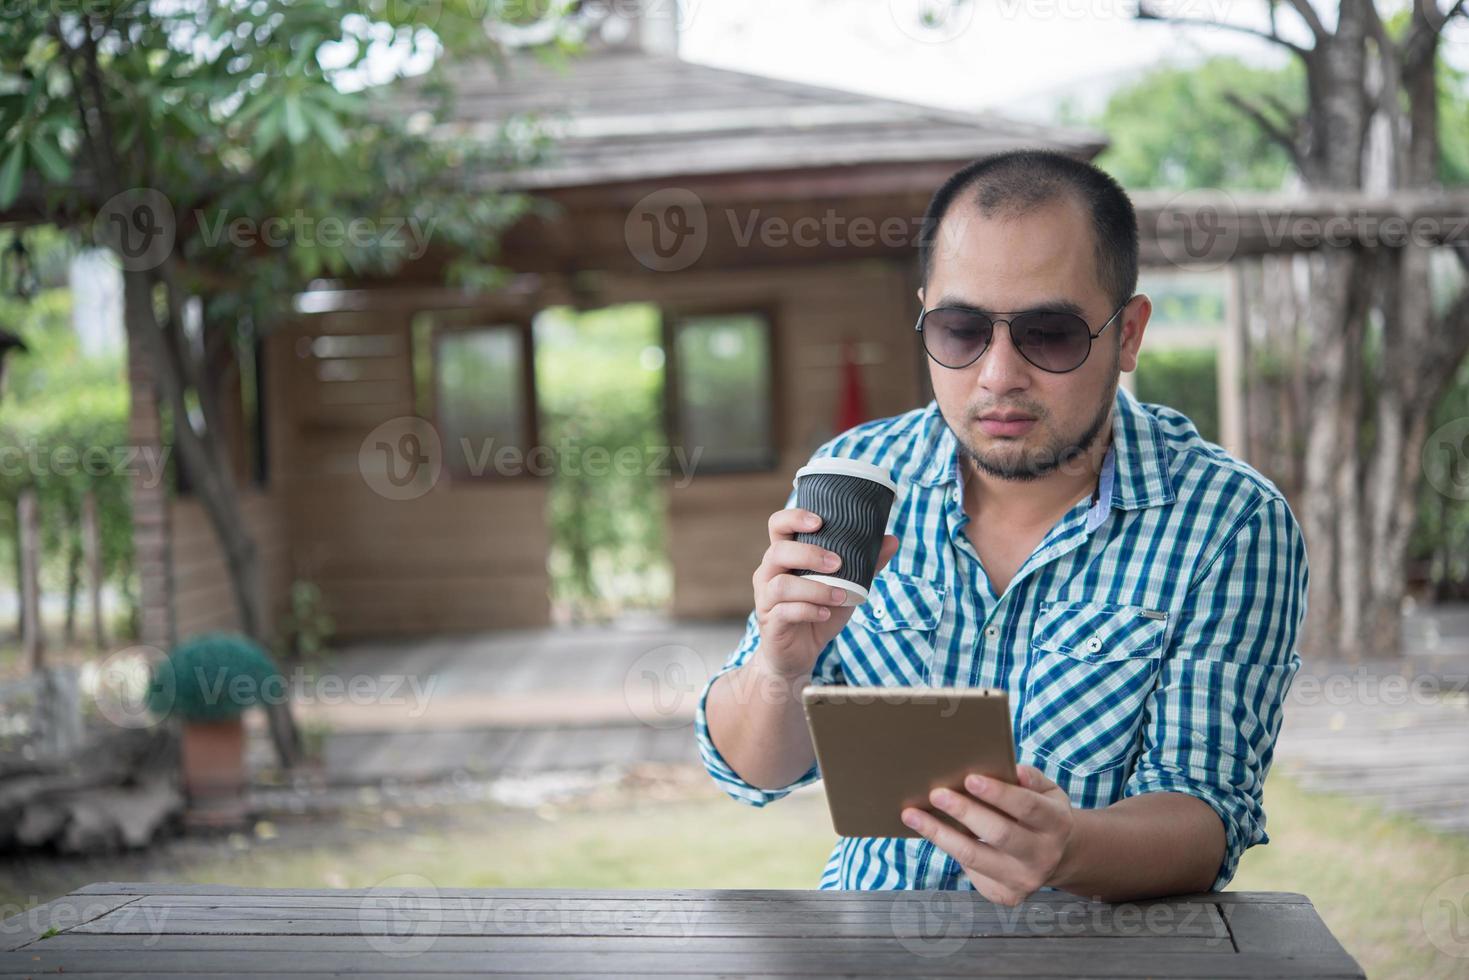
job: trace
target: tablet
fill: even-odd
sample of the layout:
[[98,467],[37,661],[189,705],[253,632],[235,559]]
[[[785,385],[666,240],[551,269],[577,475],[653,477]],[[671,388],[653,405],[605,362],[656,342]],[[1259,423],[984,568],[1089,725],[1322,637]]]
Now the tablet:
[[973,771],[1016,785],[1016,761],[1007,691],[980,688],[869,687],[810,685],[803,690],[803,704],[836,833],[848,837],[921,837],[900,820],[905,806],[919,807],[971,837],[973,833],[930,803],[928,793],[942,785],[963,793],[963,778]]

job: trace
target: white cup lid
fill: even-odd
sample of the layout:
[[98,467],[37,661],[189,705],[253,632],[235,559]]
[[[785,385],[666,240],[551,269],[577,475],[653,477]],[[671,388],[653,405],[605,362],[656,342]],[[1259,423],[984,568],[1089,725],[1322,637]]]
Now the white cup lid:
[[839,457],[825,457],[812,461],[798,470],[793,481],[793,487],[802,476],[818,474],[836,474],[864,478],[887,487],[896,495],[897,489],[888,472],[877,466],[863,461]]

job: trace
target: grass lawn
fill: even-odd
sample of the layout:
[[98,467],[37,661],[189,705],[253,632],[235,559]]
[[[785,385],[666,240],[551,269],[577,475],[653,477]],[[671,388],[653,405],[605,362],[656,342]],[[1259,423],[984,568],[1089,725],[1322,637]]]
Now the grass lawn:
[[[694,799],[620,805],[614,809],[493,812],[475,809],[430,826],[373,812],[357,816],[365,825],[329,840],[305,841],[287,828],[276,839],[217,845],[204,856],[111,870],[87,864],[47,883],[55,894],[115,871],[121,877],[279,887],[370,887],[394,875],[418,875],[441,887],[492,886],[814,888],[834,839],[822,795],[799,793],[762,810],[741,806],[711,788]],[[1230,889],[1302,892],[1311,897],[1324,919],[1372,977],[1448,978],[1469,976],[1469,959],[1448,957],[1427,940],[1421,918],[1425,898],[1441,881],[1469,871],[1469,840],[1431,833],[1411,822],[1343,798],[1304,793],[1278,772],[1270,780],[1267,796],[1271,844],[1248,851]],[[0,901],[41,891],[34,877],[19,881],[10,868],[0,868]]]

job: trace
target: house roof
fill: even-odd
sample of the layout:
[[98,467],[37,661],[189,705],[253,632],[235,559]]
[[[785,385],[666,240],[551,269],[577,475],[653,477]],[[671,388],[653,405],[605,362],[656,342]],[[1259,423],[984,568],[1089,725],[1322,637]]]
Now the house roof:
[[[1048,147],[1090,159],[1107,146],[1106,136],[1092,131],[1032,125],[987,113],[965,113],[702,65],[641,49],[593,50],[553,64],[522,55],[509,59],[500,73],[489,63],[452,65],[445,74],[455,93],[453,114],[443,127],[447,134],[493,136],[512,115],[538,114],[555,142],[545,162],[493,179],[495,186],[530,190],[578,187],[647,179],[911,162],[966,161],[995,152],[1022,147]],[[407,109],[425,104],[409,90]],[[921,183],[931,191],[932,177],[924,174]]]

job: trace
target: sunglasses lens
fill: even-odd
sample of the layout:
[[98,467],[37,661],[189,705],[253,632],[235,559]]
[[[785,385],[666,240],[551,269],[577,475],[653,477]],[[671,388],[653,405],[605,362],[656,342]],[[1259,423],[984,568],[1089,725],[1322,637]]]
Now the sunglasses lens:
[[976,360],[987,347],[992,337],[993,323],[982,315],[961,310],[939,308],[925,313],[922,326],[922,335],[927,352],[942,365],[956,368],[966,366]]
[[1089,353],[1091,337],[1086,322],[1070,313],[1038,312],[1017,316],[1011,322],[1011,336],[1018,349],[1027,360],[1044,370],[1052,372],[1065,372],[1075,369],[1084,362]]

